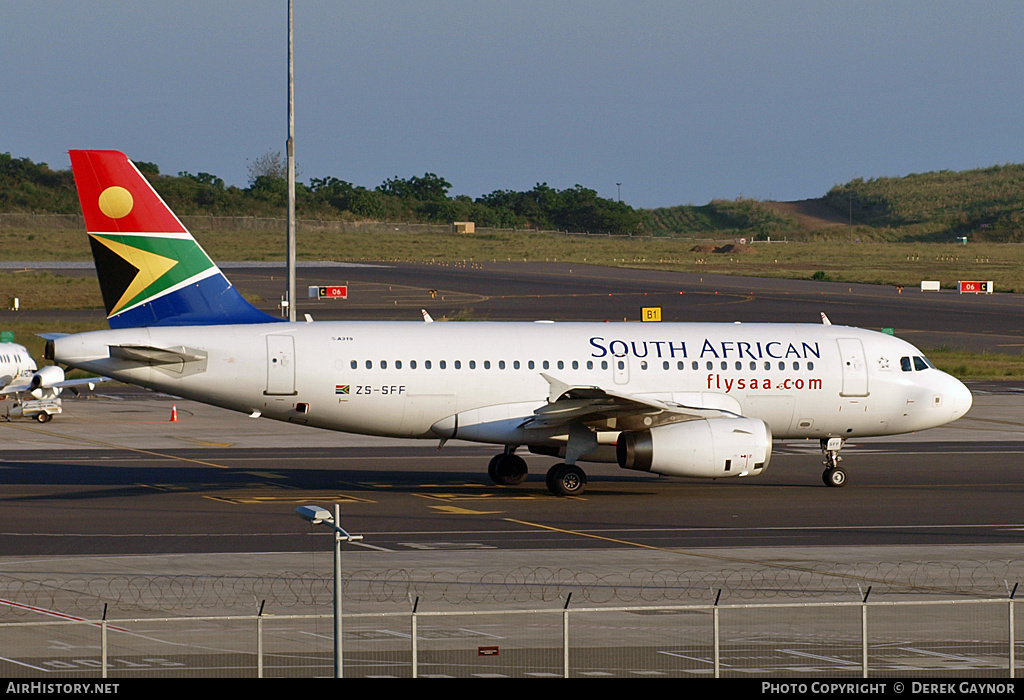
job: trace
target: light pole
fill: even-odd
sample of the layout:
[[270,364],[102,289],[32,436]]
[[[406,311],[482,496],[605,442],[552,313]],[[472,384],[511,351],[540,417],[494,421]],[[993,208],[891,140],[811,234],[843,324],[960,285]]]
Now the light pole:
[[335,678],[343,678],[342,633],[342,594],[341,545],[343,541],[349,542],[363,540],[362,535],[351,535],[338,525],[340,518],[340,505],[334,504],[334,516],[324,508],[317,506],[301,506],[295,510],[298,515],[312,524],[327,524],[335,533],[334,564],[334,634]]
[[294,110],[293,32],[293,15],[292,0],[288,1],[288,133],[286,146],[287,160],[287,279],[288,320],[295,323],[297,302],[296,293],[296,225],[295,172],[294,129],[295,125]]

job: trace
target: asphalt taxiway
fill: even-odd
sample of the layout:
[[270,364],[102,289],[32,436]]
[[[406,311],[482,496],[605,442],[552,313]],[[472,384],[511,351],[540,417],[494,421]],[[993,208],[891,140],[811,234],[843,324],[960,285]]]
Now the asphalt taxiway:
[[497,487],[486,477],[486,464],[495,448],[452,441],[439,451],[435,442],[353,436],[246,416],[150,392],[102,386],[91,398],[65,399],[65,413],[45,425],[23,420],[0,423],[0,485],[0,554],[97,554],[177,552],[289,551],[301,548],[308,529],[293,513],[297,505],[342,503],[348,529],[364,533],[376,547],[409,552],[443,543],[455,548],[548,549],[647,547],[1018,544],[1024,535],[1020,506],[1024,485],[1024,389],[1016,385],[975,385],[975,406],[965,418],[946,427],[911,435],[851,441],[843,452],[851,483],[839,490],[822,486],[819,447],[813,440],[777,443],[770,468],[760,477],[712,482],[651,476],[621,470],[616,465],[587,465],[590,482],[583,497],[563,499],[548,495],[542,476],[555,460],[530,454],[531,477],[517,487]]

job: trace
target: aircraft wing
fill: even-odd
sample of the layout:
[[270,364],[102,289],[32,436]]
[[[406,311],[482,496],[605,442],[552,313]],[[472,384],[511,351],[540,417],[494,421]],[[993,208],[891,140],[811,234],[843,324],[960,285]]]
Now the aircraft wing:
[[689,405],[603,389],[598,386],[569,385],[542,373],[550,388],[548,403],[534,411],[534,415],[524,420],[522,427],[528,429],[545,429],[575,423],[583,424],[614,419],[619,423],[630,423],[637,419],[650,419],[644,422],[645,427],[666,423],[717,417],[739,417],[739,413],[723,408]]

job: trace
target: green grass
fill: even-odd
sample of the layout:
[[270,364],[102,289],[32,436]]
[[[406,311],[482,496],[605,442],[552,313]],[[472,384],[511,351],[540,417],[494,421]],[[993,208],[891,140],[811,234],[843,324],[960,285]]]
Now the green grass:
[[[377,231],[369,232],[300,231],[298,237],[298,255],[301,260],[389,261],[424,262],[551,261],[722,274],[809,279],[821,272],[830,281],[917,287],[921,280],[939,280],[945,288],[953,288],[958,280],[994,280],[996,291],[1024,292],[1024,245],[1003,243],[941,244],[861,242],[840,238],[828,241],[753,244],[748,252],[733,254],[699,253],[692,250],[695,240],[651,237],[571,236],[545,233],[492,230],[470,235],[432,231]],[[0,259],[25,261],[42,260],[91,261],[89,248],[82,232],[39,231],[31,242],[20,232],[0,231]],[[214,260],[283,261],[284,233],[259,231],[201,231],[196,237]],[[0,287],[7,298],[15,295],[14,288],[29,289],[36,296],[53,278],[30,282],[30,273],[0,273]],[[53,308],[91,308],[100,301],[87,302],[80,293],[89,283],[60,281],[67,286]],[[29,290],[16,295],[29,300]]]
[[1024,355],[1006,355],[994,353],[981,353],[945,348],[932,348],[925,353],[936,367],[962,380],[1024,380]]
[[102,309],[103,303],[95,276],[73,277],[57,273],[29,271],[0,271],[0,288],[5,296],[0,301],[8,308],[13,297],[17,297],[22,310],[38,310],[42,309],[65,310]]

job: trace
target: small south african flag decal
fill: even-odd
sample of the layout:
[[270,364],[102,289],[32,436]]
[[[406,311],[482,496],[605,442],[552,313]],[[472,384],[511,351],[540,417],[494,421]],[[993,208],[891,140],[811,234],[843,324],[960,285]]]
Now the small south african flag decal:
[[335,390],[336,395],[349,395],[350,391],[350,385],[336,385]]

